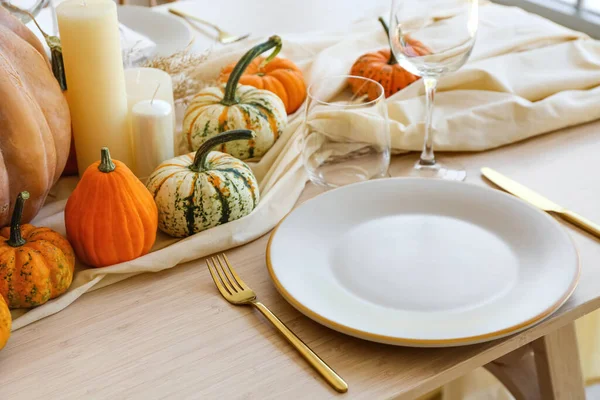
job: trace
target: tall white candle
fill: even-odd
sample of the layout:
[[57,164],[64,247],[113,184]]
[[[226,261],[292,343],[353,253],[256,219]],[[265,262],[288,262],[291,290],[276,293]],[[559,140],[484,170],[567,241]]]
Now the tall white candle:
[[109,148],[113,157],[131,166],[133,161],[128,116],[127,99],[116,8],[115,3],[111,0],[67,0],[59,5],[56,10],[62,46],[68,90],[67,97],[71,113],[76,151],[80,174],[91,164],[99,159],[100,149],[105,146]]
[[173,136],[173,108],[168,102],[158,99],[152,100],[143,100],[134,105],[132,109],[132,137],[134,152],[134,163],[133,172],[144,182],[158,165],[162,162],[170,158],[174,157]]

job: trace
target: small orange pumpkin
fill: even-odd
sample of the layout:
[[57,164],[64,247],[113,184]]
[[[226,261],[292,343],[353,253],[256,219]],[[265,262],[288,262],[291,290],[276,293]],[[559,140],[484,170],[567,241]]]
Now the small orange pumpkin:
[[[415,81],[419,79],[419,77],[407,71],[399,65],[392,51],[389,48],[365,54],[358,58],[351,68],[350,75],[359,76],[372,79],[378,82],[383,86],[386,98],[396,93]],[[365,84],[360,80],[354,80],[350,78],[349,83],[354,94],[361,96],[367,93],[369,100],[375,100],[379,94],[374,84]],[[430,50],[420,41],[413,39],[409,39],[408,42],[416,55],[425,55],[430,54]],[[384,20],[380,17],[379,20],[389,38],[389,30]]]
[[11,331],[11,327],[12,321],[10,312],[8,307],[3,297],[0,294],[0,350],[5,346],[10,336]]
[[132,260],[148,253],[155,241],[158,224],[158,211],[152,196],[143,184],[124,163],[111,159],[108,148],[102,148],[100,161],[93,164],[86,169],[80,181],[67,202],[64,214],[67,234],[79,259],[85,264],[96,267],[102,267]]
[[[272,53],[268,58],[260,57],[255,58],[248,66],[239,80],[239,84],[252,86],[259,89],[264,89],[276,94],[283,102],[285,106],[287,114],[295,112],[302,104],[306,98],[306,84],[302,73],[298,66],[288,59],[275,57]],[[227,82],[232,71],[237,63],[235,62],[225,67],[221,72],[219,79],[220,82]]]
[[[29,197],[29,192],[22,192],[18,195],[15,205],[10,226],[0,230],[0,294],[6,301],[10,308],[29,308],[38,306],[65,293],[71,284],[73,278],[75,258],[72,248],[66,239],[55,231],[45,227],[38,228],[29,224],[20,225],[25,202]],[[0,315],[0,327],[3,320]]]

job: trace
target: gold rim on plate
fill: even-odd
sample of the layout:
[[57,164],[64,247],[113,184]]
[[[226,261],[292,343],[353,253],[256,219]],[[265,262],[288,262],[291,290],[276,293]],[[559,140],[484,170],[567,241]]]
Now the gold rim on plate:
[[474,344],[501,338],[528,328],[548,317],[561,307],[573,293],[579,281],[581,273],[580,257],[579,252],[570,234],[566,232],[574,247],[577,258],[577,273],[568,290],[558,301],[539,314],[523,322],[504,329],[479,335],[450,339],[418,339],[381,335],[350,327],[331,320],[310,309],[304,305],[285,289],[274,272],[271,257],[271,246],[278,229],[281,225],[294,210],[292,210],[274,228],[269,238],[266,250],[266,263],[269,274],[276,288],[285,299],[289,303],[299,311],[319,323],[334,330],[359,338],[381,343],[417,347],[438,347]]

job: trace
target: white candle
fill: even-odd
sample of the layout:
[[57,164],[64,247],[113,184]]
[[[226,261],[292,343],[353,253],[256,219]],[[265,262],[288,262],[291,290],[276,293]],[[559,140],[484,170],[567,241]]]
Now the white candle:
[[125,72],[126,87],[129,112],[131,113],[133,106],[143,100],[149,100],[153,98],[157,86],[160,85],[159,89],[154,98],[165,101],[171,105],[174,111],[174,101],[172,84],[172,80],[170,75],[164,71],[153,68],[127,68]]
[[[148,100],[153,98],[163,100],[170,104],[175,115],[175,109],[171,75],[160,69],[140,67],[141,68],[129,68],[125,69],[125,75],[129,115],[131,119],[133,106],[143,100]],[[173,120],[173,124],[174,132],[176,129],[176,119],[174,115]],[[158,85],[158,90],[155,96],[155,91]],[[175,149],[177,147],[174,142]],[[135,148],[132,150],[135,152]]]
[[143,100],[134,105],[132,109],[132,139],[134,151],[134,166],[133,171],[143,183],[161,162],[174,157],[173,134],[173,108],[168,102],[158,99],[152,100]]
[[62,46],[68,90],[67,94],[72,120],[75,144],[80,174],[91,164],[99,159],[100,149],[105,146],[109,148],[113,157],[130,166],[132,162],[131,140],[128,119],[127,99],[116,8],[115,2],[109,0],[67,0],[59,5],[56,10]]

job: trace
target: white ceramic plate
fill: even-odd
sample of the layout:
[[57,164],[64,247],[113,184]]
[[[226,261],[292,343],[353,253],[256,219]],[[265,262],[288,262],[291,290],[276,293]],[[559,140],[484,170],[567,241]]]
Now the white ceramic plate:
[[[333,32],[344,32],[358,20],[368,21],[375,24],[379,15],[387,15],[391,0],[304,0],[300,1],[292,0],[262,0],[258,3],[251,3],[246,0],[188,0],[169,3],[154,8],[155,10],[166,13],[171,8],[191,14],[216,24],[229,33],[237,35],[251,33],[250,40],[277,34],[293,42],[301,41],[308,32],[321,32],[325,35],[329,35]],[[197,23],[191,23],[193,35],[197,38],[193,45],[196,51],[201,52],[215,44],[216,35],[212,29]],[[239,46],[250,46],[243,42],[239,42]]]
[[[371,19],[375,25],[378,15],[389,13],[390,0],[304,0],[300,1],[288,0],[262,0],[258,3],[251,4],[246,0],[187,0],[158,6],[157,9],[165,11],[172,8],[189,13],[216,24],[233,34],[251,33],[258,37],[276,34],[287,36],[291,34],[304,34],[308,32],[327,32],[344,31],[350,27],[355,21]],[[209,28],[208,33],[215,34]]]
[[303,204],[287,216],[272,234],[267,251],[267,264],[274,283],[286,300],[309,317],[335,330],[364,339],[391,344],[424,347],[439,347],[471,344],[495,339],[518,332],[542,320],[558,309],[574,291],[580,272],[577,252],[569,236],[552,217],[511,196],[496,190],[469,184],[427,179],[382,179],[349,186],[328,192]]
[[145,36],[156,43],[156,55],[163,56],[167,56],[185,48],[189,44],[192,39],[192,35],[186,24],[179,18],[172,15],[152,11],[149,7],[135,6],[119,6],[117,9],[119,22],[131,29]]

